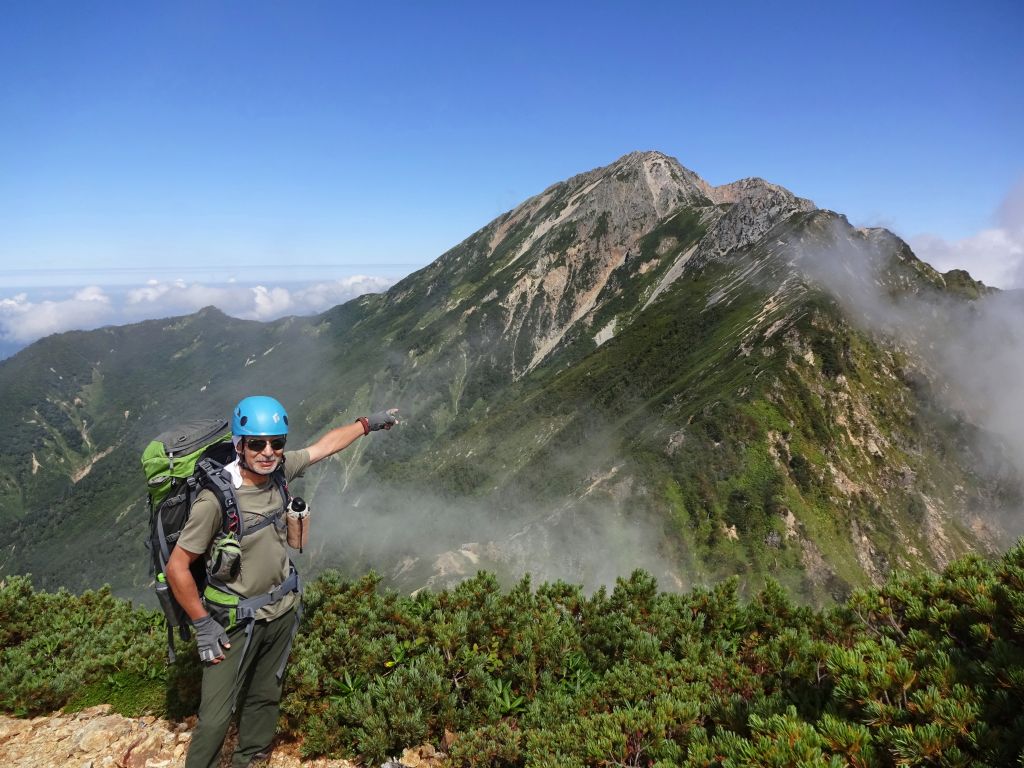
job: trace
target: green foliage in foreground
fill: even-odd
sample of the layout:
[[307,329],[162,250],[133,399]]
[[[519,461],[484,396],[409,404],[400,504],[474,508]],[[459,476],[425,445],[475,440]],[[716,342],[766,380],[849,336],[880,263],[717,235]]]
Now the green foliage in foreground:
[[163,708],[165,682],[168,678],[162,614],[132,609],[131,604],[114,597],[107,587],[77,596],[63,590],[53,594],[34,591],[28,577],[14,576],[0,583],[0,710],[20,716],[39,714],[66,707],[74,709],[108,701],[125,714],[134,715]]
[[[883,588],[857,592],[842,605],[822,612],[797,605],[774,583],[747,603],[739,601],[735,581],[681,595],[662,593],[643,571],[587,598],[578,587],[556,582],[533,588],[527,579],[505,591],[485,572],[449,591],[405,597],[381,589],[376,575],[349,582],[329,573],[307,588],[305,625],[295,645],[283,709],[282,728],[302,738],[304,753],[358,755],[372,763],[422,741],[440,742],[446,729],[458,734],[450,758],[455,766],[559,766],[1010,765],[1024,762],[1024,541],[995,563],[971,556],[956,562],[942,574],[896,575]],[[34,593],[27,578],[15,577],[0,585],[0,709],[25,715],[90,704],[105,698],[128,715],[148,711],[181,715],[196,703],[194,649],[184,648],[179,666],[164,667],[164,633],[157,614],[133,609],[104,590],[79,595]]]

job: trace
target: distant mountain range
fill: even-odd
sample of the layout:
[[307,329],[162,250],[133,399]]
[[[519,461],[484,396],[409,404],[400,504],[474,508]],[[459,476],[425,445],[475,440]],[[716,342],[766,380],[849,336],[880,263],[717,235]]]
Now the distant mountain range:
[[1009,543],[1005,513],[1022,508],[1021,477],[1010,446],[958,399],[928,349],[935,322],[886,324],[888,307],[939,306],[970,312],[993,293],[964,272],[937,273],[887,230],[853,228],[844,217],[758,178],[715,187],[660,152],[637,153],[554,185],[489,224],[384,294],[367,295],[317,316],[261,324],[233,319],[210,307],[191,316],[47,337],[0,363],[5,449],[0,456],[0,573],[33,572],[37,586],[79,589],[109,582],[121,595],[143,595],[147,581],[142,538],[147,516],[138,454],[150,438],[185,417],[224,414],[244,394],[273,393],[290,407],[295,445],[373,409],[397,404],[405,421],[389,434],[372,436],[311,471],[298,487],[313,507],[315,548],[298,559],[304,569],[377,570],[401,590],[447,584],[484,567],[507,577],[524,572],[596,586],[643,566],[668,587],[684,588],[735,574],[750,588],[772,575],[811,602],[828,602],[900,568],[934,568],[967,551],[995,551]]

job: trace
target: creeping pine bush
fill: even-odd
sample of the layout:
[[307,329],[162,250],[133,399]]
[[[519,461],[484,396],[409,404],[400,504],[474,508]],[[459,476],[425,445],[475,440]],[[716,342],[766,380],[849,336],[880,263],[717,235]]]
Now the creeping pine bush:
[[823,612],[797,605],[773,582],[746,604],[740,601],[735,580],[682,595],[661,593],[650,575],[640,572],[588,597],[578,587],[559,582],[532,588],[527,578],[505,591],[485,572],[449,591],[406,597],[382,590],[375,575],[352,583],[324,575],[307,594],[309,617],[297,648],[285,709],[308,754],[355,754],[376,762],[423,738],[438,745],[446,729],[457,733],[450,757],[453,766],[776,765],[806,764],[868,766],[1012,764],[1024,753],[1024,544],[994,564],[974,557],[957,562],[941,575],[895,575],[884,588],[857,592],[844,604]]
[[0,583],[0,709],[21,716],[45,713],[67,706],[74,708],[104,702],[113,704],[116,711],[129,715],[164,711],[166,688],[166,636],[161,613],[132,609],[131,604],[113,597],[108,587],[75,596],[63,590],[54,594],[33,591],[29,577],[13,575]]
[[[1023,542],[995,562],[968,556],[938,574],[896,574],[881,588],[856,592],[844,603],[822,612],[798,605],[774,582],[749,601],[740,601],[735,579],[685,594],[661,593],[651,575],[639,572],[587,597],[579,587],[559,582],[533,587],[528,578],[504,590],[493,575],[481,573],[449,591],[404,596],[383,588],[374,573],[352,582],[329,572],[306,588],[306,617],[294,649],[283,702],[283,730],[300,739],[304,754],[357,757],[372,765],[419,743],[450,744],[450,764],[456,768],[542,766],[827,766],[1024,765],[1024,546]],[[78,701],[78,685],[102,694],[115,694],[117,681],[151,680],[187,710],[187,685],[199,671],[187,666],[162,677],[163,631],[155,614],[132,610],[104,590],[80,596],[34,594],[27,579],[13,578],[0,585],[0,707],[24,715]]]

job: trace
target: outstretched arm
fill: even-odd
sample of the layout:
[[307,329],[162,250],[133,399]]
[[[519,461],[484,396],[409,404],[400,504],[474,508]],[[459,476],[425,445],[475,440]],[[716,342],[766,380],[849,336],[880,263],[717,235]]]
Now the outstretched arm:
[[315,442],[307,447],[310,458],[310,465],[336,453],[346,448],[357,439],[372,431],[383,429],[387,430],[397,423],[398,408],[375,413],[368,417],[362,417],[353,423],[330,430]]

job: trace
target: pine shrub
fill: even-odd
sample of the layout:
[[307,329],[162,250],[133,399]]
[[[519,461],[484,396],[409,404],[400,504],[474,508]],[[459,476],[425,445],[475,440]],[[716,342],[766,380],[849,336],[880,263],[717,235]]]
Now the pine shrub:
[[[328,572],[307,587],[305,621],[294,647],[283,704],[283,729],[301,739],[304,754],[358,757],[373,765],[425,741],[438,746],[454,733],[449,764],[460,768],[538,766],[793,766],[1011,765],[1020,762],[1024,749],[1024,542],[995,562],[968,556],[938,574],[894,574],[882,588],[857,591],[841,604],[823,611],[799,605],[775,581],[744,602],[735,579],[684,594],[661,593],[651,575],[639,571],[587,597],[578,586],[558,582],[534,587],[527,578],[504,590],[492,574],[481,573],[450,590],[407,597],[383,588],[375,573],[353,581]],[[36,593],[25,576],[0,582],[0,709],[23,715],[114,699],[120,711],[189,713],[198,701],[199,666],[186,646],[176,667],[166,668],[160,616],[135,609],[102,590],[81,595]]]

